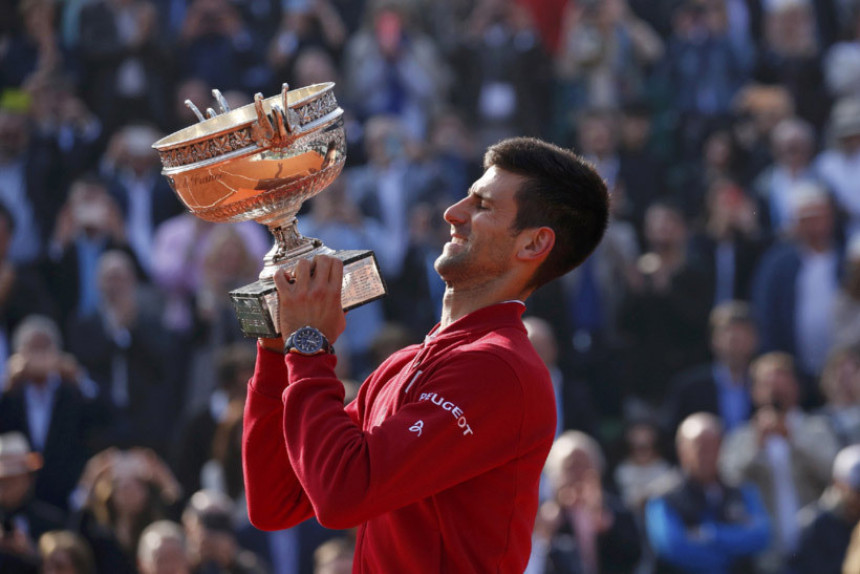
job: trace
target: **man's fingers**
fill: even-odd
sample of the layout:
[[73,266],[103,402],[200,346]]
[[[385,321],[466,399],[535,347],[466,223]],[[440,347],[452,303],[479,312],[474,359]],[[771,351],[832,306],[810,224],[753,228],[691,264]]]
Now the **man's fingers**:
[[312,275],[312,266],[310,261],[306,259],[300,259],[292,271],[292,276],[295,283],[304,285],[309,281]]
[[293,282],[294,282],[287,271],[283,269],[278,269],[275,273],[273,277],[276,287],[279,292],[288,290]]
[[342,286],[343,276],[343,262],[338,259],[332,259],[332,262],[329,275],[329,279],[332,284],[336,285],[339,290]]
[[318,256],[314,258],[314,271],[313,276],[315,280],[322,283],[328,283],[333,258],[325,256]]

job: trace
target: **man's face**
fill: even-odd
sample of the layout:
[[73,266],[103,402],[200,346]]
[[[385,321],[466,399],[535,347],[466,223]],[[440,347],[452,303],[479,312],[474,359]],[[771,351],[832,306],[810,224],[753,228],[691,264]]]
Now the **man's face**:
[[681,467],[695,480],[704,484],[710,483],[716,480],[718,476],[718,462],[721,443],[721,437],[719,433],[713,430],[703,430],[697,436],[684,438],[678,446],[678,451]]
[[447,209],[443,217],[451,226],[451,239],[444,245],[442,253],[435,262],[435,269],[448,284],[464,285],[483,284],[504,274],[511,268],[515,256],[517,234],[512,230],[517,212],[515,194],[524,181],[523,177],[495,167],[490,168],[472,186],[467,196]]
[[759,407],[769,405],[777,405],[785,411],[797,406],[799,389],[794,374],[787,370],[776,366],[770,366],[760,371],[753,382],[752,391],[752,398],[755,405]]

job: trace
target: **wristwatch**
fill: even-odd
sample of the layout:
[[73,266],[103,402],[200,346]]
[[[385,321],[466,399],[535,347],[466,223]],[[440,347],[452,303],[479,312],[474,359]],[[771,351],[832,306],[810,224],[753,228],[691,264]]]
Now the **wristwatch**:
[[316,328],[309,326],[305,326],[298,329],[290,335],[285,344],[284,349],[284,353],[294,353],[309,356],[326,353],[330,354],[334,354],[334,349],[325,336]]

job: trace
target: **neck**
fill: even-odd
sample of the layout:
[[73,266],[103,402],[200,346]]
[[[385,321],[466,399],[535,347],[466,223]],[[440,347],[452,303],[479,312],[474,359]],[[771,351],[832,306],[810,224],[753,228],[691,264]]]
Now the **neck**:
[[440,323],[440,330],[445,328],[457,320],[477,310],[500,302],[514,300],[524,301],[532,292],[531,288],[522,289],[502,288],[490,288],[486,285],[470,287],[457,287],[448,283],[443,300],[443,306]]

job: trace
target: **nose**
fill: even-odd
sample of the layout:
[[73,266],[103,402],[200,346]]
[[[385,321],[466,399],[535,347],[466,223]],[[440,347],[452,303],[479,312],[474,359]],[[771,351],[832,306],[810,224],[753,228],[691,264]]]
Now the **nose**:
[[450,206],[444,211],[444,218],[447,223],[454,225],[464,223],[467,219],[467,213],[465,207],[465,203],[470,198],[466,197]]

